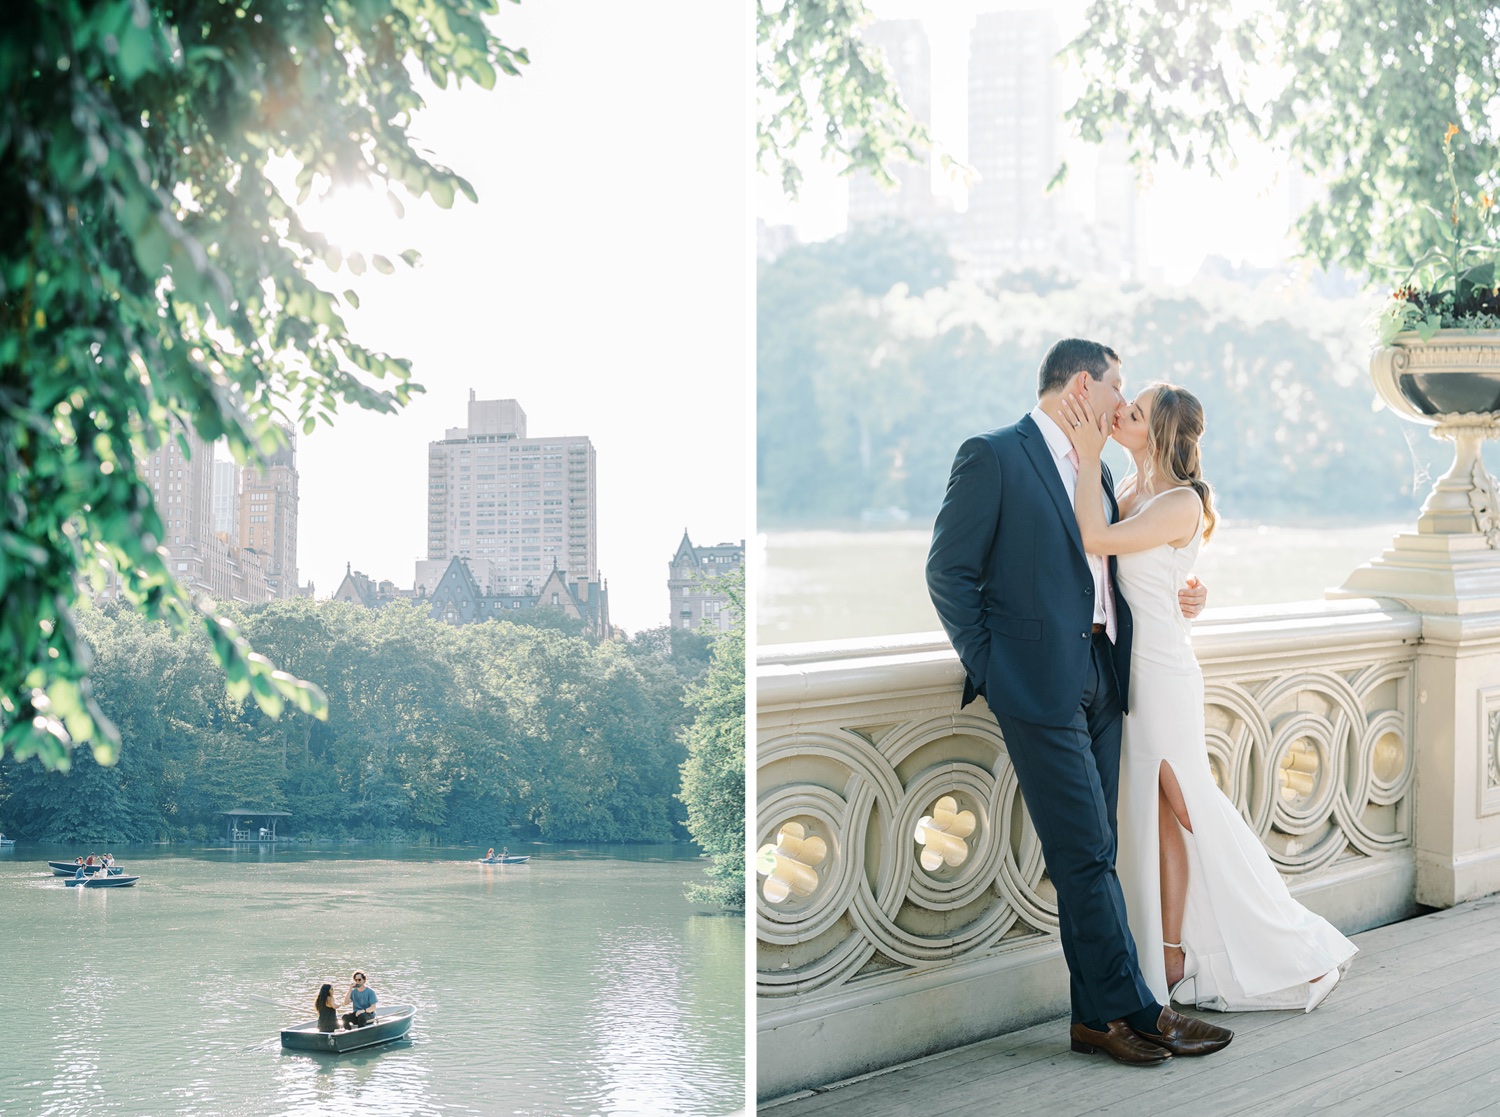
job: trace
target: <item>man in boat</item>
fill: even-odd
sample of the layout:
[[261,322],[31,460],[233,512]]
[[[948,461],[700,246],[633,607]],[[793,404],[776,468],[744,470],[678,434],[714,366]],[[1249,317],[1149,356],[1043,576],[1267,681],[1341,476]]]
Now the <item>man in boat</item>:
[[374,1006],[378,999],[374,991],[368,987],[365,974],[361,971],[354,971],[352,978],[353,983],[344,1001],[354,1010],[343,1015],[342,1020],[345,1028],[360,1027],[374,1022],[375,1017]]

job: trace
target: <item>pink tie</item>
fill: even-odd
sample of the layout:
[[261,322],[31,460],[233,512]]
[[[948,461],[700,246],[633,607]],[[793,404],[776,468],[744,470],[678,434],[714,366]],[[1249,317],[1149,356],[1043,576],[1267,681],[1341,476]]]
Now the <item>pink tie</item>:
[[[1101,564],[1101,583],[1107,636],[1112,643],[1116,640],[1117,628],[1116,613],[1109,568],[1107,556],[1094,556]],[[1080,460],[1076,449],[1070,448],[1066,455],[1075,472],[1075,478],[1080,466]]]

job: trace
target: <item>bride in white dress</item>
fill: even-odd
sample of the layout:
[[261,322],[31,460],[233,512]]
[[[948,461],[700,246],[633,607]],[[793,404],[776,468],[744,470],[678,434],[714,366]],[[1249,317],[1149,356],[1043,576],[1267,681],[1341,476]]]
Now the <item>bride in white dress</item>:
[[1171,1000],[1218,1010],[1314,1008],[1330,993],[1357,947],[1327,922],[1295,901],[1259,840],[1214,781],[1205,744],[1203,678],[1191,647],[1191,623],[1181,616],[1177,595],[1215,523],[1211,491],[1200,475],[1198,447],[1204,416],[1198,399],[1185,389],[1157,383],[1144,389],[1119,416],[1112,435],[1134,458],[1135,470],[1121,485],[1119,523],[1108,524],[1103,513],[1099,458],[1111,431],[1110,416],[1095,416],[1085,400],[1067,399],[1064,410],[1080,463],[1075,504],[1083,543],[1088,553],[1117,555],[1118,583],[1134,617],[1128,713],[1123,725],[1117,866],[1143,977],[1160,1003]]

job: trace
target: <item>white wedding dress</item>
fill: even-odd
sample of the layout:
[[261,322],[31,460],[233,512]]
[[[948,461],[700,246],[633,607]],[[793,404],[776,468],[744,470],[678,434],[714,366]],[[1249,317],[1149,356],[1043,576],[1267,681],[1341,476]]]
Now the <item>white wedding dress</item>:
[[1197,532],[1185,548],[1162,546],[1118,557],[1118,584],[1133,613],[1133,636],[1128,715],[1124,718],[1118,819],[1120,836],[1117,865],[1142,974],[1159,1003],[1168,1004],[1161,919],[1158,807],[1159,767],[1164,760],[1176,775],[1194,832],[1183,834],[1188,853],[1189,879],[1181,939],[1192,978],[1178,988],[1179,1002],[1220,1010],[1304,1008],[1311,980],[1345,965],[1358,948],[1330,924],[1295,901],[1259,840],[1214,781],[1205,744],[1203,677],[1191,647],[1191,622],[1182,617],[1176,594],[1192,569],[1202,542],[1202,517]]

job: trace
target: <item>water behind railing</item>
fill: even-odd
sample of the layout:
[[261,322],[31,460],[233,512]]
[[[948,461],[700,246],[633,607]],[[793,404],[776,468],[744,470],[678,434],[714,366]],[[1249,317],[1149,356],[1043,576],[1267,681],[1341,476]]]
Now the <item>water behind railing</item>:
[[[523,847],[533,859],[525,866],[480,866],[478,849],[421,849],[381,845],[248,847],[235,850],[115,849],[119,861],[142,880],[128,889],[68,889],[44,864],[81,851],[24,844],[0,857],[0,1018],[5,1021],[5,1057],[0,1060],[0,1113],[44,1117],[68,1115],[517,1114],[724,1114],[741,1107],[744,1095],[744,920],[691,905],[682,898],[684,882],[700,879],[702,864],[685,846]],[[330,980],[342,996],[354,968],[364,969],[383,1003],[414,1002],[419,1011],[408,1041],[340,1056],[282,1052],[279,1028],[310,1019],[317,985]]]
[[[937,631],[942,629],[926,592],[924,566],[931,535],[930,525],[915,529],[880,531],[793,531],[769,533],[758,538],[757,635],[761,645]],[[1380,555],[1398,532],[1414,530],[1413,526],[1394,523],[1279,526],[1225,522],[1202,549],[1196,572],[1210,587],[1209,607],[1262,605],[1322,598],[1326,589],[1340,585],[1356,567]]]

